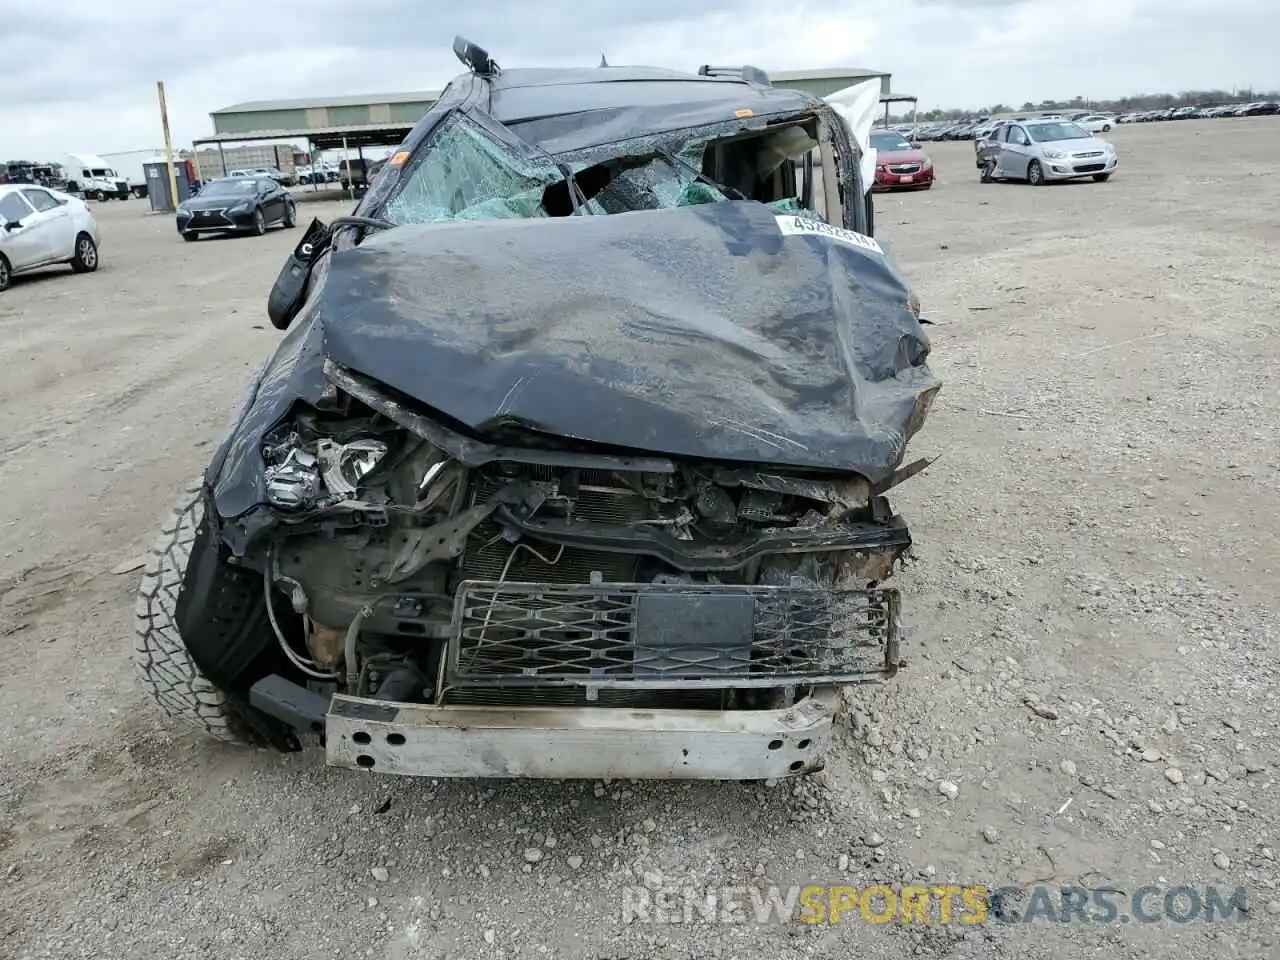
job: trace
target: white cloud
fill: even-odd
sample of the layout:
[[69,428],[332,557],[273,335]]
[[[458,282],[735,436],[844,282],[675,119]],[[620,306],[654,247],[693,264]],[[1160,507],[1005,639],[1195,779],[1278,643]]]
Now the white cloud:
[[7,157],[55,157],[70,151],[110,152],[154,147],[161,143],[155,81],[165,80],[175,146],[211,132],[209,111],[246,100],[438,88],[460,70],[449,49],[454,33],[462,33],[489,48],[504,66],[595,64],[602,49],[612,61],[690,68],[702,63],[754,63],[768,70],[853,66],[891,70],[896,88],[921,96],[921,107],[968,107],[1076,96],[1106,98],[1136,93],[1219,87],[1280,88],[1280,62],[1274,55],[1274,38],[1280,35],[1280,5],[1271,0],[940,0],[835,3],[801,0],[785,6],[759,0],[620,0],[598,5],[496,0],[463,8],[433,0],[319,0],[221,0],[217,5],[176,6],[169,0],[64,0],[29,12],[7,9],[3,15],[4,57],[0,64],[0,125]]

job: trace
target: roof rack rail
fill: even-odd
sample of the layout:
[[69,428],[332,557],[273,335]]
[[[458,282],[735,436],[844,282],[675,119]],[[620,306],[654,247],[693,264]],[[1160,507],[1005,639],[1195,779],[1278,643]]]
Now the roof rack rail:
[[735,66],[723,66],[703,65],[698,68],[697,75],[711,77],[737,77],[749,83],[765,86],[771,86],[771,81],[768,74],[763,70],[757,67],[749,65]]
[[501,69],[487,51],[458,34],[453,41],[453,51],[459,60],[475,74],[482,77],[489,77],[501,74]]

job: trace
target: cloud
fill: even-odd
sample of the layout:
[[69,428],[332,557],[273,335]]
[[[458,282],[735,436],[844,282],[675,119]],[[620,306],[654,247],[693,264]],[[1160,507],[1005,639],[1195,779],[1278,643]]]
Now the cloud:
[[103,153],[156,147],[162,142],[155,84],[165,80],[175,146],[211,132],[210,111],[242,101],[441,88],[460,69],[449,48],[455,32],[484,45],[503,66],[595,64],[603,51],[611,63],[641,63],[691,69],[702,63],[751,63],[772,70],[849,66],[890,70],[895,88],[921,96],[921,107],[969,107],[1076,96],[1105,98],[1134,93],[1220,87],[1280,88],[1280,69],[1272,38],[1280,35],[1280,5],[1273,0],[960,0],[903,0],[893,5],[802,0],[783,5],[757,0],[620,0],[597,4],[500,0],[462,5],[434,0],[221,0],[216,4],[177,6],[170,0],[63,0],[38,7],[6,4],[3,26],[5,57],[0,63],[0,128],[8,157],[54,158],[70,151]]

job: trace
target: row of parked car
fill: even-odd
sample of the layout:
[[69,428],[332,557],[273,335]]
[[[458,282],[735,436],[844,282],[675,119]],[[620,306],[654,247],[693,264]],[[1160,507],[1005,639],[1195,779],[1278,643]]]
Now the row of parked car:
[[1256,101],[1244,104],[1217,104],[1169,108],[1161,110],[1123,115],[1118,118],[1119,123],[1134,123],[1209,118],[1275,115],[1280,114],[1280,102],[1268,101]]
[[[1280,113],[1280,103],[1269,101],[1257,101],[1243,104],[1217,104],[1175,107],[1160,110],[1125,114],[1085,111],[1020,115],[1008,119],[1021,122],[1036,120],[1062,120],[1075,123],[1091,133],[1105,133],[1120,124],[1203,118],[1275,115]],[[900,124],[893,128],[919,141],[979,140],[1002,120],[988,116],[980,116],[964,120],[920,124],[913,130],[910,124]]]
[[[938,123],[927,123],[916,128],[914,140],[922,141],[979,140],[998,124],[1007,120],[988,116],[982,116],[958,122]],[[1113,113],[1093,113],[1085,111],[1070,113],[1045,113],[1034,116],[1024,115],[1013,117],[1013,121],[1054,120],[1074,123],[1091,133],[1108,132],[1121,120]],[[902,125],[897,129],[910,130],[910,125]]]

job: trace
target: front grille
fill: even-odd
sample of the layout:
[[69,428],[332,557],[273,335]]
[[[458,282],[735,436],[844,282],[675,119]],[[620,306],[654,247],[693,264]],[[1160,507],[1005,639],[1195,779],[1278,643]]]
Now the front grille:
[[1083,152],[1072,154],[1073,158],[1087,158],[1103,156],[1105,152],[1101,151],[1093,151],[1089,152]]
[[917,162],[910,164],[902,164],[889,166],[890,171],[896,174],[911,174],[919,171],[921,167]]
[[[470,535],[459,568],[464,579],[499,581],[562,583],[588,583],[597,571],[604,581],[625,582],[635,579],[639,558],[622,553],[571,548],[562,549],[544,544],[513,545],[502,537],[499,525],[491,520],[480,524]],[[579,476],[580,490],[575,499],[574,516],[599,523],[627,524],[650,517],[649,503],[641,496],[629,490],[612,489],[618,484],[606,472],[582,471]],[[484,503],[499,490],[505,481],[493,468],[476,474],[471,495],[471,506]],[[558,475],[550,468],[522,467],[521,477],[536,482],[548,482]]]
[[230,219],[226,217],[224,209],[217,209],[213,210],[201,210],[193,212],[191,223],[193,225],[225,225],[231,223]]
[[449,686],[522,687],[553,686],[656,688],[779,686],[789,683],[856,682],[891,675],[897,662],[898,596],[895,590],[820,589],[812,587],[611,583],[590,585],[561,585],[467,581],[456,594],[446,672]]
[[1105,169],[1105,163],[1088,163],[1086,164],[1076,164],[1073,168],[1074,172],[1083,173],[1088,173],[1099,172]]

